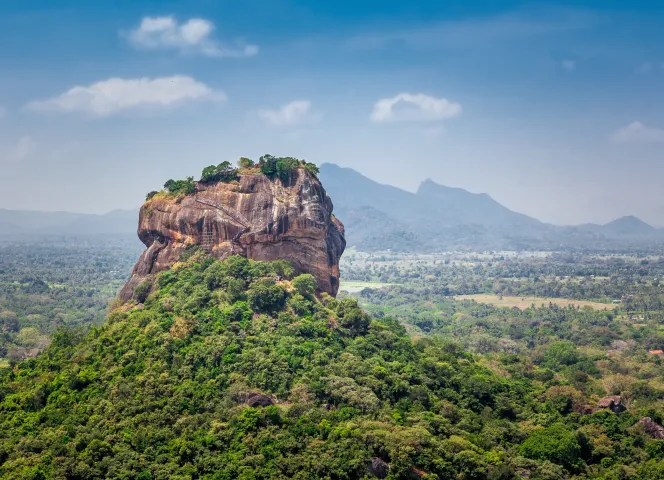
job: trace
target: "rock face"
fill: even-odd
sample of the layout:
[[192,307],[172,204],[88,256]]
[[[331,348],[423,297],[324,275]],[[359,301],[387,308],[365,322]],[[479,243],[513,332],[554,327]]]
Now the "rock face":
[[383,479],[387,477],[389,473],[389,465],[382,459],[377,457],[373,457],[369,465],[369,473],[378,478]]
[[599,400],[598,407],[601,409],[608,409],[612,411],[617,414],[622,412],[626,410],[626,408],[622,401],[621,396],[614,395],[612,396],[608,396],[603,398]]
[[253,392],[253,393],[248,394],[247,398],[247,402],[246,402],[249,407],[265,407],[273,405],[274,403],[271,398],[265,395]]
[[644,431],[653,438],[661,440],[664,439],[664,428],[656,423],[649,417],[643,417],[636,423],[642,425],[643,425]]
[[199,245],[211,255],[219,259],[238,254],[250,259],[266,261],[282,259],[291,261],[297,273],[311,273],[317,280],[319,290],[336,296],[339,285],[339,260],[345,248],[344,226],[332,214],[333,204],[319,180],[303,168],[299,168],[291,176],[289,182],[259,174],[240,174],[238,182],[198,183],[195,194],[184,196],[156,196],[140,207],[138,235],[147,248],[135,265],[132,276],[120,293],[120,298],[124,301],[131,299],[136,286],[169,268],[177,261],[188,246]]

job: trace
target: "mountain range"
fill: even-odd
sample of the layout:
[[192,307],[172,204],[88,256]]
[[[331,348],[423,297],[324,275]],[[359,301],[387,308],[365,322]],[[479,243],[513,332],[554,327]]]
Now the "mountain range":
[[463,189],[440,185],[429,179],[422,182],[415,193],[375,182],[352,169],[328,163],[321,166],[320,176],[323,184],[333,200],[335,213],[345,225],[348,243],[362,250],[379,250],[390,249],[410,251],[464,249],[518,249],[575,247],[612,247],[664,240],[664,233],[633,216],[622,217],[605,225],[555,226],[509,209],[484,193],[476,194]]
[[[429,179],[423,181],[415,193],[376,182],[352,169],[326,163],[321,166],[320,179],[333,200],[335,216],[344,222],[348,244],[364,251],[388,250],[408,251],[475,250],[501,250],[578,248],[583,249],[619,249],[664,242],[664,230],[658,229],[633,216],[626,216],[603,225],[555,226],[509,209],[484,193],[476,194],[463,189],[441,185]],[[138,210],[115,210],[103,215],[62,212],[49,212],[0,209],[0,235],[90,235],[109,234],[136,235]]]
[[0,209],[0,235],[11,235],[34,234],[46,235],[50,234],[67,235],[129,234],[136,235],[138,216],[138,210],[115,210],[105,214],[84,214],[59,211],[52,212]]

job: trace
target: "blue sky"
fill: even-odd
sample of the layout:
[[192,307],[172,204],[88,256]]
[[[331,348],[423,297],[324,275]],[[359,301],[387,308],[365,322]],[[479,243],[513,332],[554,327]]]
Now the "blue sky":
[[300,156],[317,163],[331,162],[351,167],[379,181],[412,190],[424,179],[488,194],[513,209],[553,223],[603,222],[632,213],[657,225],[664,225],[664,199],[660,193],[660,179],[664,173],[664,35],[662,2],[530,2],[276,1],[59,1],[3,0],[0,7],[0,208],[99,212],[139,206],[146,192],[162,185],[166,179],[198,174],[205,165],[266,153]]

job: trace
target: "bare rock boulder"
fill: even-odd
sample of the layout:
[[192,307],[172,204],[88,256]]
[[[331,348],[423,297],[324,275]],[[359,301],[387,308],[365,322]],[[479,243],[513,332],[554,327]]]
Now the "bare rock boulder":
[[598,403],[598,408],[603,409],[608,409],[612,411],[617,414],[622,412],[627,409],[622,400],[621,396],[615,395],[611,396],[603,397]]
[[655,439],[664,440],[664,428],[655,422],[649,417],[643,417],[638,421],[636,425],[643,425],[645,433]]
[[373,457],[369,465],[369,473],[378,478],[383,479],[387,477],[389,473],[389,464],[380,458],[378,457]]
[[274,404],[273,400],[269,397],[265,395],[257,393],[251,393],[247,395],[247,400],[246,402],[249,407],[265,407],[270,406]]

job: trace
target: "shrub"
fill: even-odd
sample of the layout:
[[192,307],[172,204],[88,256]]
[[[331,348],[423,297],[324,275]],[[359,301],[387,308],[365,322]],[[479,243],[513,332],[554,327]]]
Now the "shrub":
[[251,285],[247,292],[249,306],[254,310],[261,312],[273,312],[280,309],[284,306],[286,298],[286,292],[280,286],[275,283],[273,279],[265,278],[258,280]]
[[256,164],[253,160],[246,157],[241,157],[238,161],[238,166],[241,168],[250,168],[252,167]]
[[146,201],[148,201],[154,197],[154,196],[158,194],[158,192],[156,191],[150,191],[146,196]]
[[232,167],[229,161],[225,161],[216,166],[211,165],[203,169],[201,176],[201,182],[216,182],[220,181],[225,182],[230,182],[238,179],[238,170]]
[[364,312],[359,307],[356,300],[347,298],[340,301],[337,310],[337,314],[340,320],[340,326],[349,330],[353,336],[361,335],[367,331],[371,321],[370,317]]
[[560,464],[568,468],[574,467],[580,458],[581,448],[576,433],[567,429],[563,424],[555,424],[549,427],[536,430],[529,437],[521,446],[521,452],[525,457],[537,460],[548,460],[555,463]]
[[314,276],[310,274],[303,274],[296,277],[292,280],[292,286],[297,290],[300,295],[305,296],[313,294],[316,290],[317,286],[316,280]]
[[259,158],[259,166],[262,173],[269,177],[278,176],[283,181],[288,181],[293,173],[302,165],[309,170],[312,174],[316,175],[318,171],[317,167],[313,164],[309,164],[293,157],[277,157],[267,154]]
[[180,194],[189,195],[194,193],[196,188],[196,184],[193,177],[188,177],[184,180],[175,180],[169,179],[164,185],[164,187],[168,193],[179,195]]
[[283,181],[288,181],[291,177],[292,174],[296,171],[300,164],[299,160],[292,157],[284,157],[278,159],[276,165],[276,173],[279,178]]
[[135,287],[133,293],[133,297],[136,302],[141,303],[145,302],[151,290],[152,286],[152,281],[144,281]]
[[315,177],[317,178],[320,171],[319,167],[313,163],[307,162],[305,161],[303,165],[306,170]]

